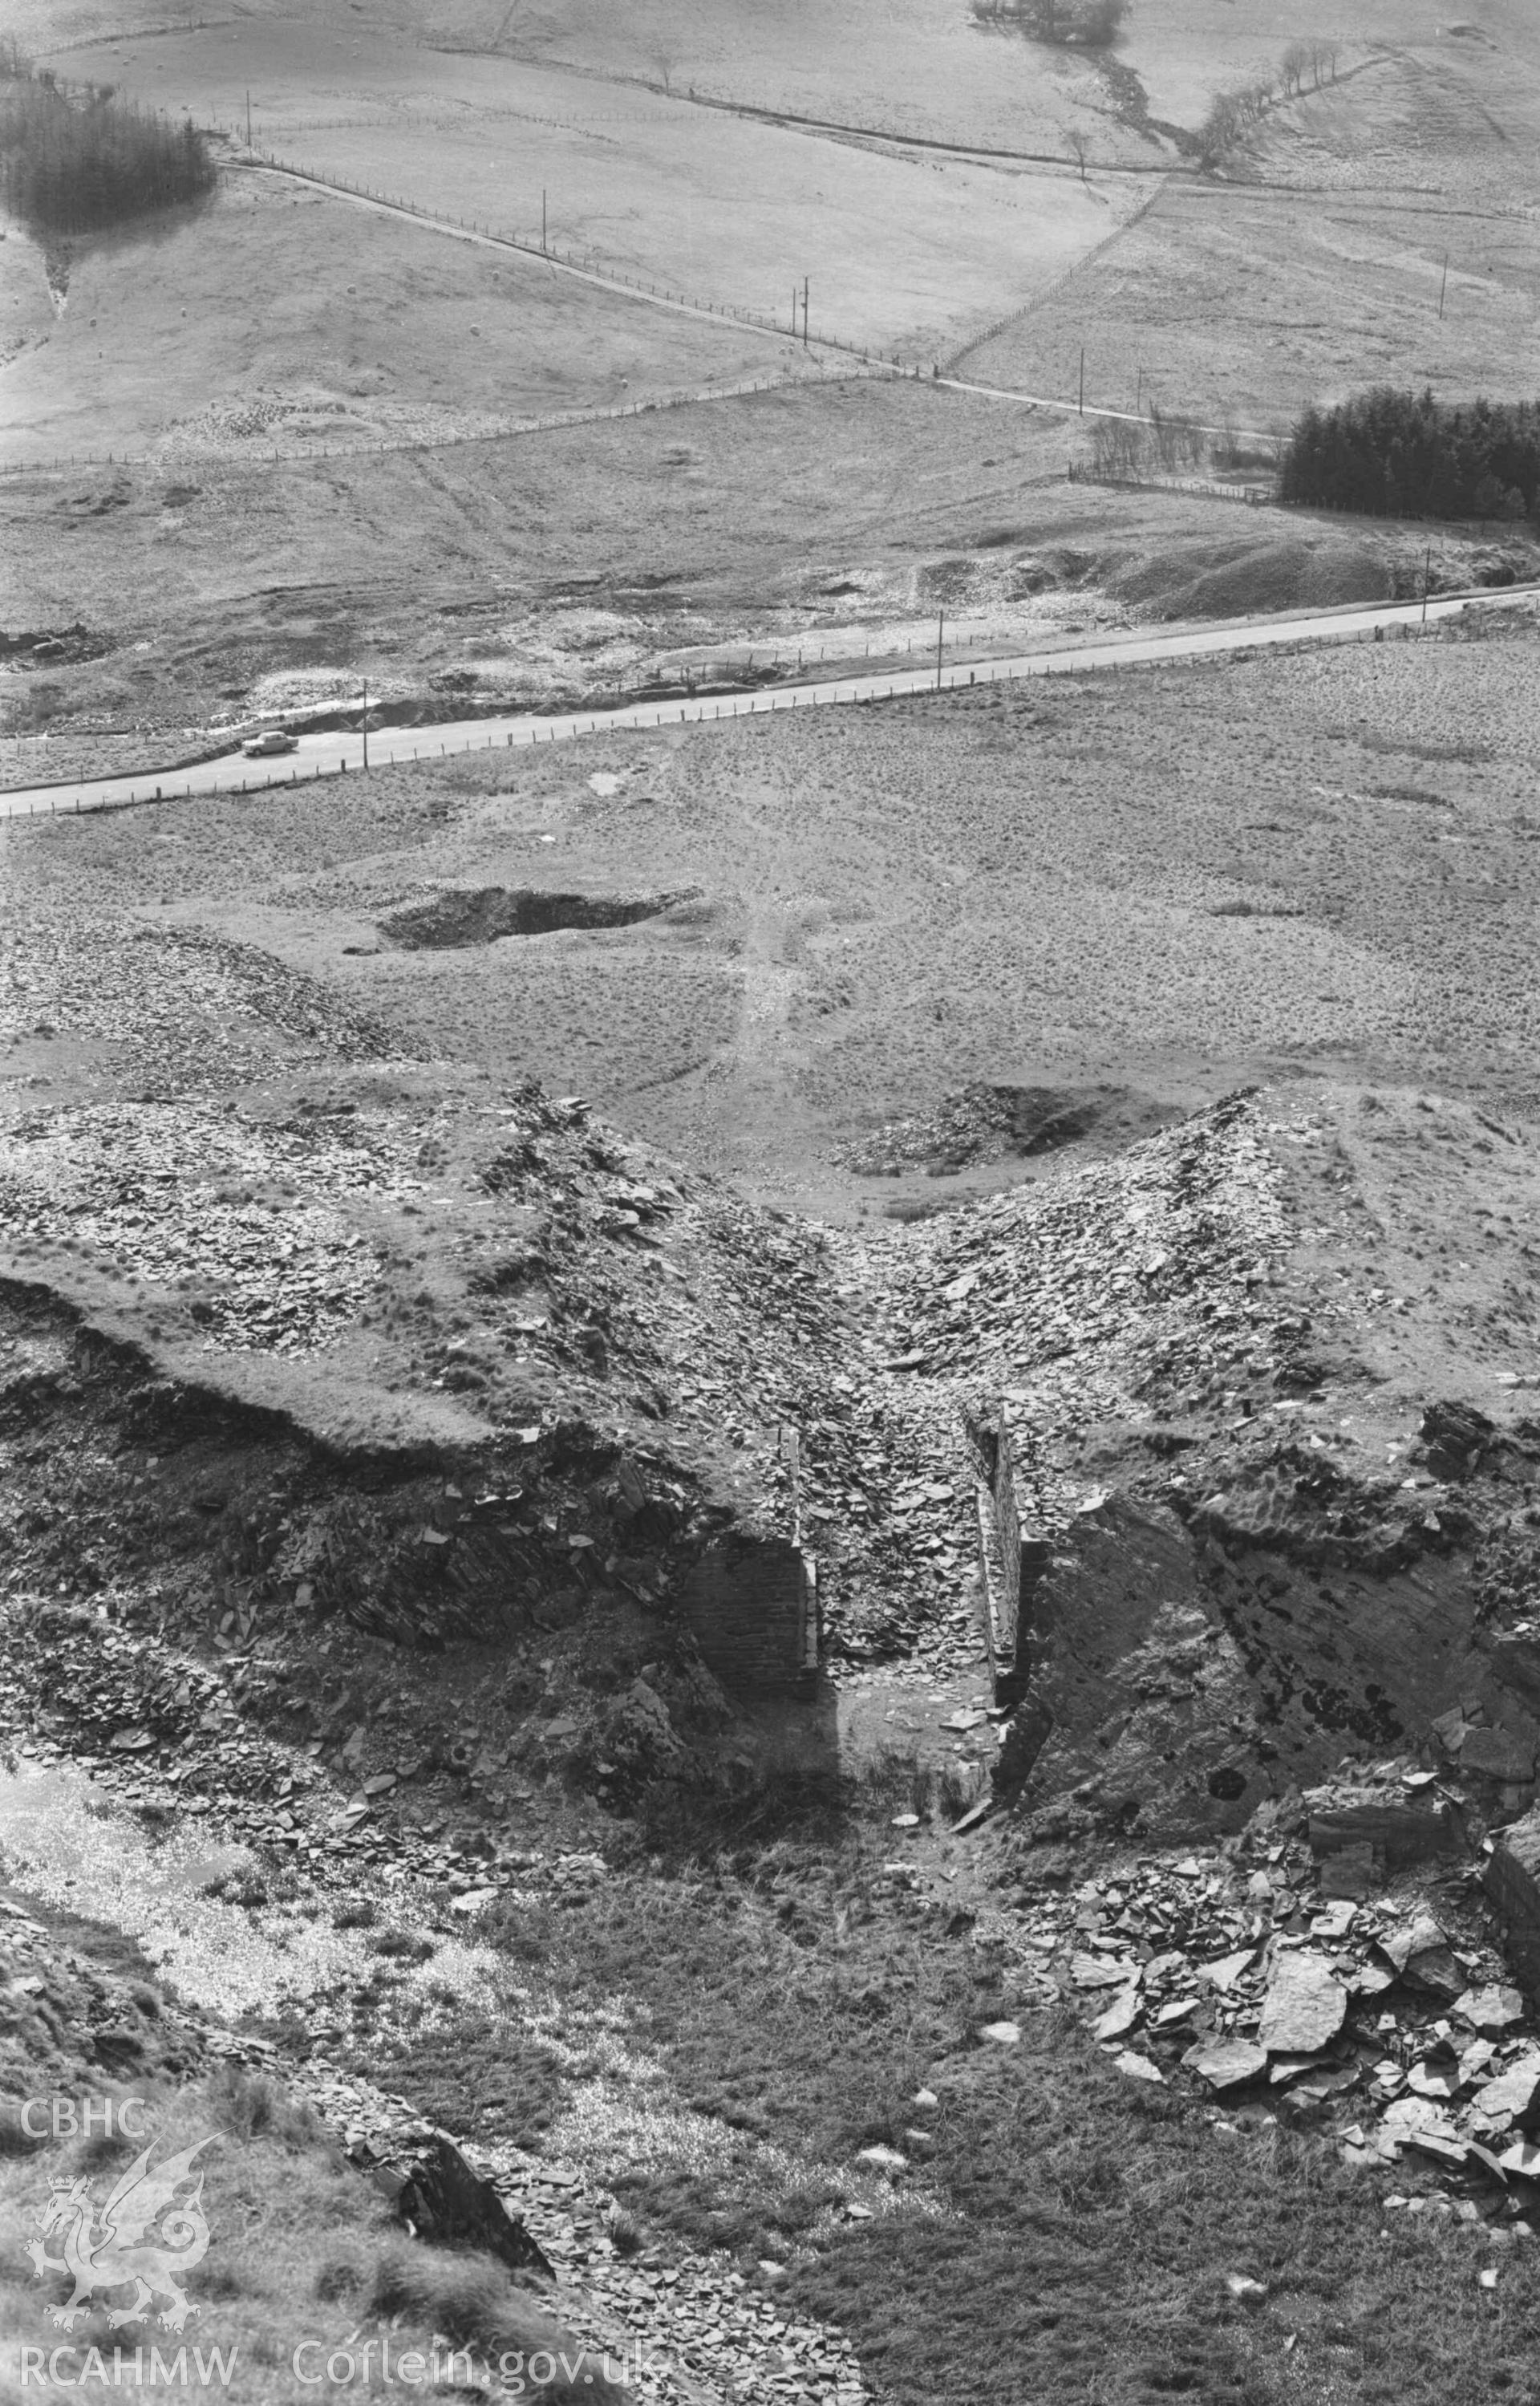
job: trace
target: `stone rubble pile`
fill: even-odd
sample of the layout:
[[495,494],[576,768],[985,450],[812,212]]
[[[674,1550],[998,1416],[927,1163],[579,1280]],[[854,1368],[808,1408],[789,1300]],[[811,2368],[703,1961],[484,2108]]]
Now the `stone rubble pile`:
[[[109,1046],[120,1083],[148,1097],[165,1098],[227,1087],[283,1068],[389,1059],[397,1048],[390,1035],[328,988],[255,947],[194,927],[155,927],[104,920],[98,913],[35,908],[7,926],[4,971],[0,975],[0,1040],[8,1045],[36,1040],[45,1062],[49,1043],[63,1039]],[[27,1082],[44,1089],[51,1081],[41,1068]]]
[[180,1099],[38,1110],[9,1127],[0,1186],[0,1213],[15,1236],[69,1244],[112,1273],[188,1305],[207,1351],[253,1350],[290,1356],[328,1347],[379,1285],[383,1267],[376,1249],[348,1216],[347,1206],[414,1196],[423,1186],[413,1158],[384,1121],[299,1119],[287,1125],[255,1125],[213,1104]]
[[1270,1318],[1266,1292],[1289,1238],[1276,1171],[1252,1104],[1238,1096],[1108,1162],[1082,1168],[1056,1184],[1005,1193],[910,1232],[892,1277],[894,1343],[916,1371],[962,1374],[979,1382],[1037,1377],[1057,1361],[1137,1392],[1153,1378],[1208,1368],[1219,1356],[1250,1352],[1264,1341]]
[[[1232,2119],[1284,2118],[1336,2132],[1345,2161],[1369,2167],[1408,2157],[1515,2201],[1508,2209],[1520,2236],[1529,2235],[1525,2211],[1540,2203],[1540,2022],[1514,1981],[1502,1948],[1503,1929],[1482,1895],[1483,1864],[1465,1862],[1462,1829],[1430,1772],[1388,1763],[1377,1787],[1336,1787],[1309,1793],[1296,1808],[1264,1807],[1242,1837],[1183,1858],[1124,1860],[1060,1898],[1027,1903],[1019,1944],[1035,1976],[1034,2002],[1057,1994],[1077,1998],[1097,2042],[1124,2073],[1213,2096]],[[1383,1884],[1384,1858],[1400,1844],[1405,1868]]]
[[[1055,1441],[1095,1422],[1149,1420],[1145,1396],[1218,1393],[1236,1376],[1284,1371],[1293,1340],[1267,1293],[1289,1238],[1277,1173],[1254,1104],[1238,1096],[1108,1162],[1081,1165],[1051,1183],[1002,1193],[904,1230],[834,1232],[829,1239],[836,1290],[853,1307],[881,1296],[881,1325],[854,1333],[823,1417],[809,1425],[808,1478],[814,1516],[841,1532],[843,1551],[834,1620],[837,1655],[854,1665],[911,1658],[926,1671],[957,1670],[982,1652],[974,1485],[962,1431],[969,1411],[1002,1400],[1013,1437],[1024,1517],[1050,1539],[1106,1498],[1053,1460]],[[867,1437],[834,1453],[827,1422],[854,1418]]]

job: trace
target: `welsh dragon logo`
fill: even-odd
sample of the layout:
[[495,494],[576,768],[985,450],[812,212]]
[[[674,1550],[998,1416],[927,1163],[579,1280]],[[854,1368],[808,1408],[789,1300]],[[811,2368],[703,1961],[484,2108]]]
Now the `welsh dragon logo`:
[[[112,2328],[148,2320],[156,2296],[167,2301],[157,2318],[164,2328],[178,2333],[201,2309],[190,2304],[180,2282],[206,2253],[211,2237],[201,2205],[204,2172],[192,2172],[192,2160],[216,2134],[151,2167],[152,2142],[122,2174],[98,2215],[84,2179],[55,2183],[39,2220],[45,2238],[28,2244],[36,2277],[60,2272],[71,2276],[75,2288],[63,2306],[49,2310],[54,2325],[69,2331],[94,2291],[134,2287],[131,2300],[106,2315]],[[62,2254],[55,2258],[45,2252],[48,2236],[62,2233]]]

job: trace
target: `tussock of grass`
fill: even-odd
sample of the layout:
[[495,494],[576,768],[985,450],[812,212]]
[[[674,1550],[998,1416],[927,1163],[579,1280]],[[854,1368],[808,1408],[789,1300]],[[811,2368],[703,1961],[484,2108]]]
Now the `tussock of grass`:
[[[9,2398],[21,2373],[20,2347],[79,2349],[62,2368],[74,2374],[95,2345],[110,2370],[113,2347],[221,2348],[234,2371],[219,2392],[235,2406],[293,2406],[318,2394],[308,2374],[332,2352],[374,2343],[373,2371],[362,2378],[365,2394],[377,2389],[380,2340],[388,2328],[392,2355],[471,2350],[475,2378],[489,2356],[496,2388],[498,2356],[548,2350],[558,2369],[554,2382],[515,2392],[550,2406],[564,2396],[600,2401],[621,2396],[603,2383],[600,2367],[534,2299],[516,2288],[502,2267],[475,2254],[431,2250],[405,2238],[378,2192],[354,2173],[308,2109],[290,2099],[280,2084],[227,2068],[178,2092],[163,2088],[148,2094],[144,2123],[157,2160],[216,2131],[205,2156],[204,2206],[212,2237],[206,2256],[187,2275],[187,2295],[199,2310],[179,2336],[152,2324],[112,2330],[107,2311],[127,2301],[123,2290],[103,2292],[67,2335],[54,2326],[48,2312],[68,2294],[64,2275],[33,2279],[27,2252],[52,2182],[86,2178],[99,2208],[125,2155],[139,2151],[117,2139],[45,2143],[33,2156],[0,2158],[0,2397]],[[450,2388],[468,2370],[463,2359],[443,2378]],[[313,2342],[297,2369],[295,2350]]]
[[462,2011],[428,2032],[399,2031],[356,2051],[352,2062],[360,2075],[408,2088],[416,2108],[454,2136],[505,2137],[529,2147],[536,2144],[561,2107],[565,2077],[553,2053],[503,2017],[481,2017]]
[[522,2347],[528,2350],[560,2344],[560,2327],[528,2296],[516,2290],[498,2266],[487,2258],[430,2253],[404,2241],[382,2250],[375,2260],[369,2290],[369,2304],[378,2315],[429,2323],[458,2342],[493,2352]]
[[431,1960],[435,1950],[434,1942],[420,1932],[389,1928],[379,1932],[369,1943],[369,1951],[382,1958],[411,1963],[420,1963]]
[[497,2367],[547,2356],[564,2360],[565,2369],[531,2394],[546,2406],[568,2398],[619,2404],[623,2392],[605,2377],[602,2357],[578,2350],[559,2325],[487,2258],[432,2254],[403,2243],[380,2254],[373,2276],[369,2300],[377,2316],[428,2326]]
[[261,2138],[294,2152],[320,2150],[331,2144],[322,2127],[310,2105],[291,2099],[279,2084],[226,2064],[205,2084],[203,2093],[219,2129],[247,2142]]

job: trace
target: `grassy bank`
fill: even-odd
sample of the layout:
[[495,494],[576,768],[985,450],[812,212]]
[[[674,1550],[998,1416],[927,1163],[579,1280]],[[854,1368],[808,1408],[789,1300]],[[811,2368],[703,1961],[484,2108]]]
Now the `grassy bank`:
[[[508,1921],[502,1940],[573,2009],[610,2000],[634,2043],[665,2071],[678,2126],[656,2111],[617,2186],[645,2241],[732,2248],[751,2276],[762,2258],[786,2265],[785,2308],[841,2326],[896,2406],[1129,2406],[1171,2396],[1264,2406],[1350,2399],[1372,2406],[1486,2406],[1497,2397],[1533,2398],[1540,2294],[1527,2247],[1441,2210],[1381,2215],[1380,2197],[1423,2186],[1414,2162],[1376,2174],[1353,2172],[1308,2128],[1231,2127],[1210,2108],[1119,2074],[1067,2008],[1030,2009],[1016,1968],[982,1912],[927,1913],[892,1892],[870,1845],[855,1836],[831,1848],[784,1843],[758,1859],[608,1884],[582,1904]],[[870,2220],[850,2213],[850,2172],[859,2150],[890,2146],[910,2162]],[[1010,2017],[1022,2031],[1015,2046],[981,2041],[980,2025]]]

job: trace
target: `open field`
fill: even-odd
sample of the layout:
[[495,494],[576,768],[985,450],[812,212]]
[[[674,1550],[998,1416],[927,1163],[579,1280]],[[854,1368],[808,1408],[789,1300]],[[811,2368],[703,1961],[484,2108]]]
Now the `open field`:
[[1308,401],[1325,401],[1376,381],[1434,389],[1443,397],[1528,392],[1540,308],[1540,183],[1530,165],[1540,118],[1540,73],[1517,66],[1503,90],[1484,87],[1507,120],[1494,134],[1485,102],[1433,50],[1387,56],[1350,82],[1297,105],[1246,156],[1265,189],[1171,178],[1139,219],[1002,333],[963,354],[968,375],[1042,391],[1073,389],[1081,345],[1087,349],[1087,398],[1128,409],[1141,393],[1166,410],[1282,429]]
[[[1533,637],[1319,654],[840,713],[813,713],[374,772],[370,780],[180,804],[102,822],[10,827],[7,842],[33,893],[121,903],[258,944],[404,1031],[411,1052],[468,1061],[516,1060],[679,1156],[710,1163],[784,1202],[828,1210],[864,1192],[833,1168],[840,1148],[879,1120],[928,1108],[971,1080],[1049,1086],[1127,1083],[1156,1097],[1190,1103],[1248,1078],[1342,1069],[1395,1080],[1423,1070],[1515,1103],[1535,1095],[1532,929],[1540,864],[1532,803],[1540,737],[1533,693]],[[388,912],[441,886],[516,888],[533,883],[561,890],[700,890],[679,913],[628,927],[428,952],[394,950],[374,932]],[[240,895],[225,894],[232,852],[247,863]],[[378,836],[394,824],[412,829],[405,849]]]
[[[455,677],[487,708],[615,699],[685,664],[769,646],[793,666],[799,636],[843,644],[918,639],[940,609],[1021,646],[1061,630],[1406,596],[1421,588],[1423,531],[1067,483],[1076,422],[928,385],[847,380],[535,436],[387,455],[254,463],[205,454],[183,464],[14,477],[0,482],[0,503],[17,624],[91,630],[84,658],[12,670],[0,685],[16,732],[177,728],[354,694],[362,670],[379,698],[462,716],[432,679]],[[1529,544],[1450,529],[1434,543],[1435,577],[1447,589],[1533,573]],[[8,784],[89,771],[74,755],[57,768],[7,763]]]
[[72,51],[60,63],[78,77],[121,78],[148,99],[234,127],[249,88],[256,145],[288,161],[424,206],[539,240],[544,192],[552,246],[660,285],[789,320],[791,286],[807,276],[817,288],[811,323],[850,343],[926,353],[1042,290],[1139,205],[1138,179],[1095,194],[1069,173],[1008,176],[952,162],[905,159],[749,122],[658,95],[641,95],[620,111],[587,79],[516,64],[352,42],[289,22],[250,20],[240,29],[148,44],[143,52]]
[[[767,341],[699,319],[669,317],[569,279],[514,253],[500,257],[273,178],[227,177],[211,205],[153,230],[80,246],[70,266],[67,307],[44,320],[5,375],[12,448],[24,459],[155,452],[169,464],[204,456],[451,439],[494,432],[516,420],[572,408],[614,406],[804,368],[801,346]],[[29,262],[34,291],[45,287],[42,256],[13,235],[4,256]]]
[[[241,60],[278,62],[277,108],[299,99],[283,68],[296,42],[315,44],[322,63],[315,115],[356,114],[364,89],[400,108],[433,106],[439,97],[485,107],[495,93],[522,106],[602,128],[657,122],[660,111],[643,87],[864,125],[935,139],[1063,154],[1067,129],[1100,130],[1111,155],[1143,164],[1160,156],[1159,146],[1106,119],[1103,82],[1086,57],[980,31],[954,0],[906,0],[895,10],[869,0],[835,17],[797,0],[731,15],[656,0],[619,20],[600,7],[511,12],[492,0],[452,0],[426,20],[417,0],[391,0],[360,15],[332,0],[306,12],[303,28],[280,10],[243,12],[200,33],[193,6],[151,10],[153,22],[192,31],[136,38],[110,7],[73,9],[26,3],[19,19],[20,36],[39,51],[64,41],[61,66],[111,60],[116,73],[171,90],[191,74],[199,103],[227,123],[245,93]],[[433,55],[413,55],[424,39],[434,46]]]

